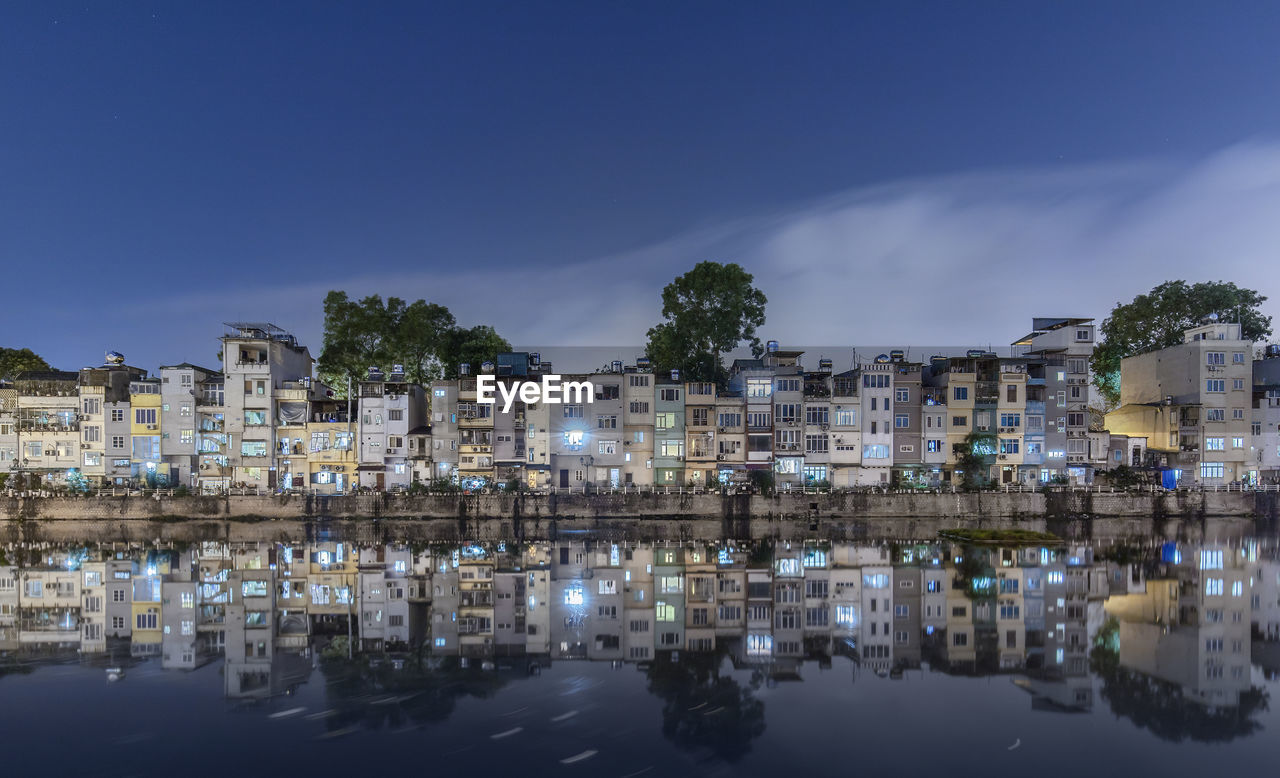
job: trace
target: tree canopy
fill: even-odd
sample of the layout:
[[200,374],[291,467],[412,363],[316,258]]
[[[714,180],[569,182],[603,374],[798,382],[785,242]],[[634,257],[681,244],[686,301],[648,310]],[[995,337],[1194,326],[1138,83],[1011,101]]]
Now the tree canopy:
[[361,380],[371,365],[389,370],[392,364],[403,364],[408,381],[425,384],[434,379],[456,377],[460,361],[477,365],[512,347],[490,326],[459,327],[452,313],[444,306],[419,299],[409,304],[397,297],[368,296],[358,301],[351,300],[345,292],[335,290],[326,295],[324,302],[324,342],[318,365],[320,378],[343,393],[348,376],[353,381]]
[[723,375],[722,356],[745,341],[750,344],[753,354],[759,356],[763,351],[755,330],[765,322],[766,295],[753,285],[753,276],[736,263],[725,264],[705,260],[664,287],[662,295],[664,321],[649,329],[647,353],[655,368],[660,370],[679,369],[691,381],[722,381]]
[[0,347],[0,380],[14,380],[18,374],[27,371],[45,371],[53,369],[45,360],[28,348],[15,349]]
[[1204,282],[1192,284],[1180,280],[1165,282],[1127,303],[1118,303],[1101,326],[1102,341],[1094,351],[1091,363],[1095,384],[1111,405],[1119,401],[1119,369],[1123,358],[1161,349],[1181,343],[1185,330],[1200,325],[1211,314],[1216,314],[1225,321],[1240,322],[1243,339],[1257,341],[1271,335],[1271,317],[1262,314],[1259,306],[1268,299],[1256,291],[1239,287],[1230,282]]

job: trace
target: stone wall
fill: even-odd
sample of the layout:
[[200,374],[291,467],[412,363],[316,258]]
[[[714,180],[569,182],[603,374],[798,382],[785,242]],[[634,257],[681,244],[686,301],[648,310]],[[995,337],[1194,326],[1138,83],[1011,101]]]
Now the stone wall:
[[0,520],[217,520],[398,519],[447,519],[462,523],[486,519],[523,523],[551,520],[660,519],[719,521],[729,530],[734,524],[758,521],[822,521],[939,519],[943,520],[1004,519],[1056,521],[1092,517],[1193,520],[1208,517],[1256,517],[1274,524],[1277,514],[1276,493],[1221,492],[1125,493],[1062,491],[1045,493],[899,494],[844,493],[763,496],[704,494],[621,493],[593,495],[504,494],[415,496],[380,494],[325,497],[288,495],[205,497],[0,497]]

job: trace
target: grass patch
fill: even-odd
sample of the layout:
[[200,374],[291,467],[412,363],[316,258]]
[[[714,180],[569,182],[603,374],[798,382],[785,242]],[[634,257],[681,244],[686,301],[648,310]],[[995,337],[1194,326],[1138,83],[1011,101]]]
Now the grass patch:
[[939,530],[939,538],[959,542],[977,544],[1021,545],[1063,544],[1063,540],[1050,533],[1018,529],[958,529]]

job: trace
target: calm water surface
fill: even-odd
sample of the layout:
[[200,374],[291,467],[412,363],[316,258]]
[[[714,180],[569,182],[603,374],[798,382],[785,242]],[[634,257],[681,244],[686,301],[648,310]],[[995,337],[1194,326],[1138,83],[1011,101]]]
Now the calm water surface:
[[1105,544],[970,545],[946,542],[675,543],[657,546],[597,541],[463,545],[351,544],[332,538],[267,543],[208,543],[174,547],[9,545],[0,561],[0,730],[7,774],[173,775],[311,771],[391,774],[431,770],[533,775],[769,775],[863,771],[978,773],[1018,767],[1041,774],[1258,771],[1276,761],[1275,672],[1280,662],[1280,575],[1274,537],[1191,543],[1151,539]]

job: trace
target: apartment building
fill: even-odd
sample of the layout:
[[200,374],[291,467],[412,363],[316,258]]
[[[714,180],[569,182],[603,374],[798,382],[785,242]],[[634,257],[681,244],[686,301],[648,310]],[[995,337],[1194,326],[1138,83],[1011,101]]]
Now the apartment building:
[[80,428],[81,446],[81,471],[90,484],[98,486],[125,486],[132,480],[131,441],[132,430],[131,385],[146,378],[146,371],[125,365],[123,356],[113,351],[107,355],[108,361],[98,368],[84,368],[79,372],[78,387],[82,417]]
[[655,447],[654,427],[656,418],[656,387],[655,376],[648,371],[648,359],[640,359],[635,366],[625,368],[622,384],[623,394],[623,443],[626,453],[624,464],[624,483],[645,486],[654,485],[654,472],[653,467]]
[[227,330],[221,339],[225,382],[222,434],[227,436],[228,483],[236,487],[274,489],[280,485],[276,470],[277,444],[275,422],[279,413],[276,391],[285,388],[285,382],[296,384],[312,377],[313,360],[307,348],[299,343],[293,335],[270,323],[235,322],[226,324]]
[[1147,439],[1147,451],[1159,452],[1164,466],[1180,472],[1180,481],[1208,484],[1248,481],[1256,467],[1250,452],[1253,408],[1252,343],[1241,338],[1239,324],[1214,321],[1185,331],[1183,342],[1161,350],[1124,359],[1121,364],[1121,405],[1106,416],[1106,428],[1114,433]]
[[54,485],[66,483],[68,473],[81,465],[80,406],[77,386],[78,374],[64,371],[34,371],[19,374],[14,382],[17,398],[14,446],[18,457],[15,461],[17,473]]
[[[1088,405],[1092,377],[1089,364],[1096,342],[1095,327],[1091,318],[1034,318],[1030,333],[1012,344],[1015,355],[1031,359],[1029,376],[1035,379],[1027,387],[1042,387],[1030,392],[1038,412],[1040,401],[1044,403],[1044,437],[1043,464],[1038,465],[1040,481],[1047,482],[1059,477],[1083,481],[1091,480],[1087,433],[1090,428]],[[1032,425],[1039,421],[1039,412],[1032,415]],[[1028,425],[1027,430],[1037,431],[1041,428]]]
[[[409,431],[425,423],[427,416],[427,398],[422,386],[407,382],[402,366],[396,364],[387,375],[377,368],[370,368],[366,379],[359,383],[359,458],[360,486],[378,490],[407,488],[412,481],[408,444]],[[462,420],[462,453],[473,460],[471,475],[491,481],[493,474],[493,416],[482,414],[481,409],[491,409],[493,406],[480,406]],[[474,380],[470,384],[470,397],[474,400]]]

